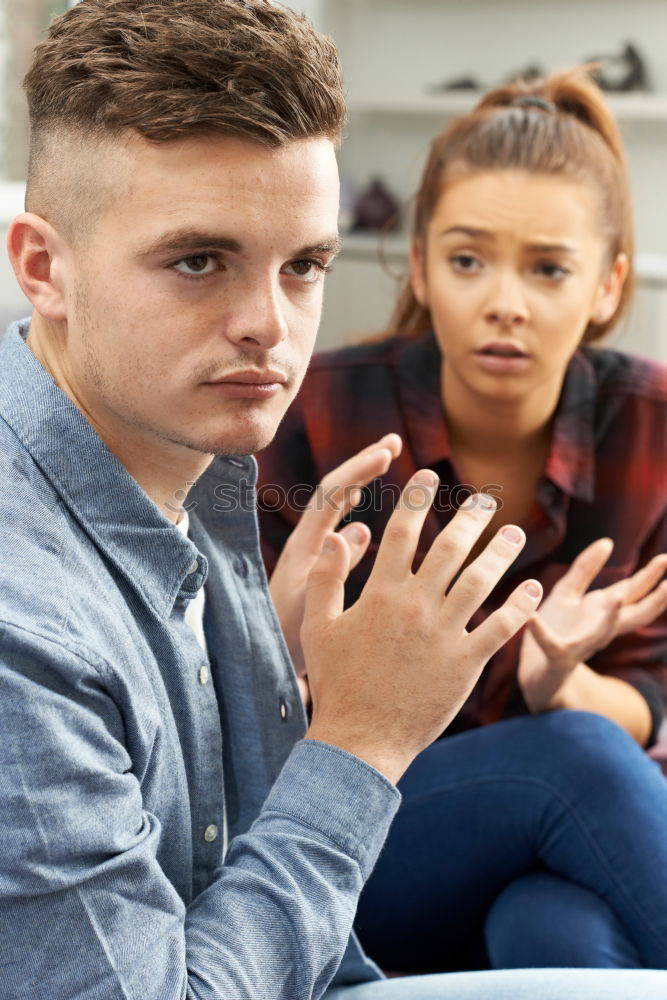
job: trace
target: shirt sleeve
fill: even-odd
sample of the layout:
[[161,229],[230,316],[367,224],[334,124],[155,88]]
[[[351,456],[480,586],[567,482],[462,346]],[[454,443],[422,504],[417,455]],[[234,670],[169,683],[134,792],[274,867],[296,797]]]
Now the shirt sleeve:
[[126,724],[103,667],[49,640],[5,626],[0,627],[0,809],[4,844],[0,856],[0,928],[3,995],[18,1000],[48,996],[64,1000],[264,1000],[317,1000],[333,978],[346,947],[360,890],[376,859],[400,799],[396,788],[372,767],[341,750],[315,741],[297,742],[252,828],[232,841],[226,859],[209,886],[186,907],[160,864],[169,830],[143,806],[141,780],[126,749]]
[[[652,718],[652,729],[648,747],[655,743],[665,714],[665,705],[667,701],[667,613],[663,613],[650,625],[619,637],[590,659],[589,665],[599,673],[620,678],[635,687],[647,702]],[[637,563],[638,569],[647,564],[653,556],[667,551],[667,512],[652,532],[641,549]]]

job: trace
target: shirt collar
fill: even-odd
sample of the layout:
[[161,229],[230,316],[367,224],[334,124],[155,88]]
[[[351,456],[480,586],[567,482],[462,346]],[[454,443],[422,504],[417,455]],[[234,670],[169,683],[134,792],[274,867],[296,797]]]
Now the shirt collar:
[[[544,474],[566,493],[579,499],[590,501],[594,495],[594,435],[593,424],[596,384],[593,366],[583,350],[573,356],[568,366],[554,420],[551,446]],[[433,468],[438,462],[451,459],[450,446],[440,394],[441,354],[433,333],[429,331],[417,338],[404,341],[398,355],[398,393],[405,420],[407,443],[414,457],[416,468]]]
[[[30,320],[23,320],[10,326],[0,346],[0,413],[86,533],[162,618],[170,613],[179,592],[195,593],[202,584],[207,574],[207,563],[194,544],[167,519],[113,454],[81,413],[45,370],[25,342]],[[242,472],[247,478],[254,468],[253,460],[246,459],[235,466],[221,459],[214,462],[216,483],[236,483]]]

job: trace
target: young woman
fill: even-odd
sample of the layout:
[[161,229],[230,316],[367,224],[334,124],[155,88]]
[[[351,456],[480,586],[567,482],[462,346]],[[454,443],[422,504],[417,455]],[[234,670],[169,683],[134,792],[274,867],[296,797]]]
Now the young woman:
[[[370,953],[385,967],[407,970],[534,966],[667,967],[667,783],[642,749],[655,741],[667,688],[667,584],[660,582],[667,565],[667,370],[661,365],[590,346],[612,328],[628,302],[632,284],[633,241],[629,184],[619,131],[598,89],[581,70],[500,87],[434,140],[417,196],[409,278],[384,339],[317,357],[272,447],[261,456],[261,513],[267,565],[274,570],[271,589],[298,667],[298,630],[305,578],[324,536],[353,507],[345,532],[355,565],[347,584],[349,602],[359,594],[399,489],[417,468],[431,467],[442,483],[424,532],[424,549],[467,497],[482,490],[499,503],[490,532],[506,523],[521,524],[529,540],[511,572],[484,605],[480,620],[502,602],[521,575],[541,579],[547,596],[531,626],[492,659],[449,732],[418,759],[402,780],[403,806],[358,910],[357,930]],[[313,487],[328,473],[303,519],[304,486]]]

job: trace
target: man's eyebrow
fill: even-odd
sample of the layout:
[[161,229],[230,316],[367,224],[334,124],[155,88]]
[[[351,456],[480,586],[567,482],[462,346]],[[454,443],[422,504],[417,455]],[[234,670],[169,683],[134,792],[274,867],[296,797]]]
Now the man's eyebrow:
[[211,250],[219,250],[238,254],[242,252],[242,246],[237,240],[209,232],[198,230],[187,230],[183,229],[170,231],[162,234],[152,243],[140,252],[140,257],[147,257],[162,253],[171,252],[175,253],[201,250],[205,248]]
[[[439,237],[444,237],[454,234],[459,234],[466,235],[472,238],[478,238],[490,240],[495,240],[495,234],[484,229],[459,225],[448,228],[441,232]],[[537,241],[526,245],[526,249],[537,252],[568,252],[574,254],[579,252],[577,247],[571,244],[542,242]]]
[[[238,254],[243,253],[243,246],[238,240],[213,233],[199,230],[175,230],[163,234],[147,247],[140,252],[140,257],[149,257],[164,253],[184,253],[208,250],[216,250]],[[289,256],[296,258],[321,253],[339,254],[343,241],[336,235],[327,238],[315,245],[300,248]]]
[[305,256],[321,253],[328,253],[336,256],[342,250],[342,239],[337,235],[326,238],[326,239],[320,243],[314,245],[301,248],[298,252],[293,255],[294,257]]

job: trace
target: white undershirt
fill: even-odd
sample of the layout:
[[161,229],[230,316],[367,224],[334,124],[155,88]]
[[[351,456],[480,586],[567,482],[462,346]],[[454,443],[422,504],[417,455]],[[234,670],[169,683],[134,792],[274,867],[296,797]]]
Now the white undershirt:
[[[185,621],[192,629],[201,647],[208,656],[208,653],[203,624],[205,604],[205,590],[203,585],[199,590],[194,598],[188,602],[185,613]],[[187,538],[189,529],[189,516],[185,511],[176,526]]]

